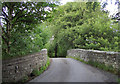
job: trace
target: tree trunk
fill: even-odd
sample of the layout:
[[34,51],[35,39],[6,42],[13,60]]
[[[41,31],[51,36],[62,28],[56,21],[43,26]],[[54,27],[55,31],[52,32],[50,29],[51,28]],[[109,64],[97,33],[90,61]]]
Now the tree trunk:
[[55,51],[55,57],[57,57],[57,56],[58,44],[56,42]]
[[12,17],[13,9],[11,5],[10,5],[8,10],[8,14],[9,22],[7,24],[7,32],[8,36],[7,49],[7,53],[10,54],[10,43],[11,45],[10,39],[11,35],[12,23]]

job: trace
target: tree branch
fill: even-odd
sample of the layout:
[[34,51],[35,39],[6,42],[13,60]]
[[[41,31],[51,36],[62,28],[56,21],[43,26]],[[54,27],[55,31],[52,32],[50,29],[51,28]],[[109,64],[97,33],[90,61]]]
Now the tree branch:
[[22,15],[18,17],[17,16],[16,21],[12,24],[13,28],[18,21],[20,17],[24,17],[26,15]]
[[7,19],[8,17],[8,16],[4,11],[2,7],[2,12],[4,15],[4,17],[5,15]]
[[1,18],[3,19],[8,23],[10,21],[6,18]]
[[5,5],[9,10],[9,7],[5,1]]
[[22,10],[18,11],[12,19],[13,19],[20,15],[20,13],[21,15],[24,10],[25,9],[27,8],[23,8]]
[[2,38],[5,42],[7,46],[8,44],[7,38],[6,40],[4,36],[2,36]]
[[3,27],[2,28],[2,34],[3,32],[8,39],[9,37],[5,31]]

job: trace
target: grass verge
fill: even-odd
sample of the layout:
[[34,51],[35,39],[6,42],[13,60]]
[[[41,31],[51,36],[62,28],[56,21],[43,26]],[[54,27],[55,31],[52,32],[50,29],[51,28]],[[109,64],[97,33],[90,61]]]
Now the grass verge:
[[[106,71],[113,73],[119,76],[120,76],[120,69],[117,69],[117,70],[111,66],[107,66],[103,63],[101,63],[94,61],[89,61],[87,62],[79,58],[77,58],[70,56],[66,56],[66,58],[72,58],[79,61],[83,62],[83,63],[91,65],[95,67],[103,70]],[[120,83],[120,78],[118,78],[118,83]]]
[[120,84],[120,78],[118,78],[118,83]]
[[47,61],[47,63],[43,66],[38,69],[34,69],[30,75],[26,76],[24,76],[22,80],[16,83],[17,84],[23,84],[28,82],[34,78],[38,76],[46,70],[47,70],[50,64],[50,60],[48,56]]
[[50,64],[49,58],[48,57],[46,65],[43,66],[39,69],[34,69],[31,74],[31,76],[38,76],[46,70]]

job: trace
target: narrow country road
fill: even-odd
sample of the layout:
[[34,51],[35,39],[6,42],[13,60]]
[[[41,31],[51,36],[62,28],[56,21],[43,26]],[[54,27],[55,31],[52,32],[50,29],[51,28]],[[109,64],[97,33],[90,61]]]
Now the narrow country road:
[[83,63],[79,61],[73,60],[75,59],[67,58],[51,58],[52,60],[50,67],[42,74],[29,82],[116,82],[117,76],[107,72],[100,70],[89,65]]

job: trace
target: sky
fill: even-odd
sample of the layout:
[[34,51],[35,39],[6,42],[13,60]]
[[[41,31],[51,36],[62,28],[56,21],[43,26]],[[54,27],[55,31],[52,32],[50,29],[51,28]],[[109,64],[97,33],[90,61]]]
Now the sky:
[[[110,13],[109,16],[114,14],[114,13],[118,12],[118,5],[115,5],[115,2],[116,0],[99,0],[103,2],[107,1],[108,2],[108,4],[105,9],[107,9]],[[74,0],[62,0],[60,1],[62,3],[62,5],[66,4],[67,2],[73,2]],[[79,0],[79,1],[83,1],[83,0]],[[85,1],[85,0],[84,0]],[[112,2],[112,3],[111,3]]]

